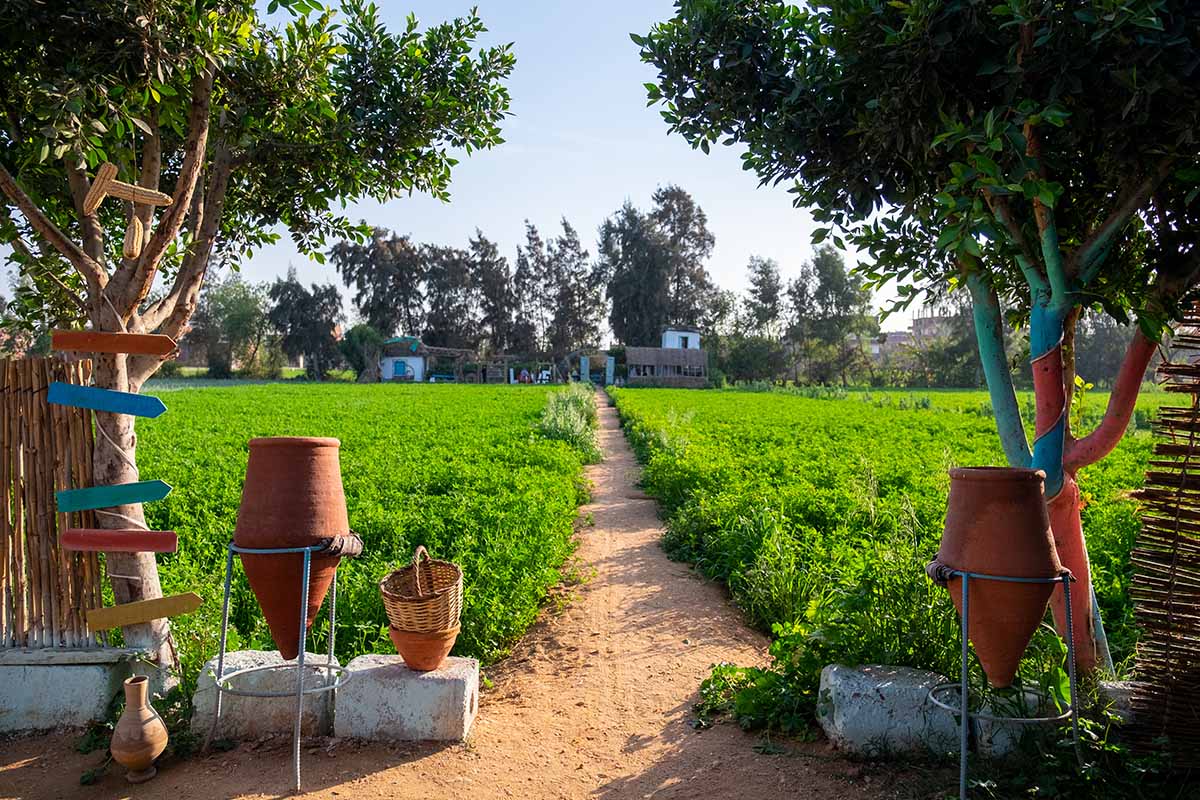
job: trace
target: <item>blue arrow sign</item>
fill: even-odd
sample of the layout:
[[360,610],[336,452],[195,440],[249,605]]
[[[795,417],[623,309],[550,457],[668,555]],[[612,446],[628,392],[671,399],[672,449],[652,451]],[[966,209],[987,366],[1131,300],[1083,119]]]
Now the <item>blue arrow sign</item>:
[[56,493],[58,512],[65,513],[161,500],[171,492],[172,486],[161,480],[146,481],[61,491]]
[[49,403],[92,409],[92,410],[152,418],[158,417],[167,410],[161,399],[156,397],[83,386],[58,382],[54,382],[49,385],[48,398]]

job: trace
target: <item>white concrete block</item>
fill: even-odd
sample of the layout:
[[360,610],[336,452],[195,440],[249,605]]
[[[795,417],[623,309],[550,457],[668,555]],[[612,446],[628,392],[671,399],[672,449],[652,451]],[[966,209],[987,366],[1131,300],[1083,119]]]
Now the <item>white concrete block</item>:
[[105,719],[110,702],[121,691],[124,679],[132,674],[132,662],[137,653],[125,650],[96,648],[91,650],[46,649],[42,650],[0,650],[0,732],[41,731],[67,727],[83,727],[91,722]]
[[[235,651],[226,654],[223,674],[254,667],[291,665],[291,669],[279,669],[249,673],[234,679],[233,685],[236,689],[265,692],[290,692],[289,696],[276,698],[244,697],[223,693],[221,721],[216,733],[217,738],[252,738],[279,733],[291,734],[294,730],[296,707],[295,695],[296,681],[295,660],[285,661],[277,651]],[[215,716],[217,658],[205,662],[198,679],[190,728],[198,734],[207,735]],[[305,695],[302,716],[302,732],[304,736],[327,735],[332,729],[333,691]],[[321,685],[332,678],[328,671],[310,665],[327,663],[327,654],[308,653],[306,657],[305,687]]]
[[347,665],[348,679],[337,693],[334,729],[336,737],[414,741],[418,740],[459,741],[465,739],[478,710],[479,680],[479,663],[476,659],[451,657],[437,671],[417,672],[409,669],[400,656],[371,654],[355,658]]
[[930,688],[948,679],[935,673],[904,667],[871,665],[856,667],[829,665],[822,670],[817,711],[818,721],[832,743],[840,749],[867,757],[882,757],[903,753],[958,753],[959,728],[953,715],[926,701]]

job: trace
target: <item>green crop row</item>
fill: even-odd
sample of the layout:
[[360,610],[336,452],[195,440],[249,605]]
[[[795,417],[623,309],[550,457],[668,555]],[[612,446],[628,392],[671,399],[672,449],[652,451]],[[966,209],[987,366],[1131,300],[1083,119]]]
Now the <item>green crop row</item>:
[[[991,418],[973,412],[983,393],[936,393],[930,402],[901,403],[890,393],[819,400],[796,392],[761,392],[624,389],[612,392],[631,443],[644,464],[643,484],[664,505],[669,528],[664,543],[673,557],[693,562],[708,576],[726,582],[734,600],[756,625],[774,631],[788,680],[759,681],[773,725],[802,728],[811,717],[820,668],[826,663],[882,663],[932,669],[951,676],[958,675],[958,622],[947,592],[928,581],[923,567],[935,555],[941,537],[951,466],[1003,464],[1003,456]],[[1130,550],[1138,529],[1135,504],[1124,493],[1140,484],[1151,444],[1147,433],[1130,431],[1112,455],[1080,475],[1086,506],[1083,513],[1098,593],[1115,659],[1126,667],[1136,641],[1128,590],[1131,575]],[[1057,680],[1063,655],[1056,638],[1040,632],[1031,651],[1030,673]],[[747,702],[742,721],[759,722]],[[1106,398],[1088,398],[1101,409]]]
[[[587,495],[581,464],[593,454],[535,432],[552,391],[539,387],[440,385],[275,385],[173,391],[165,397],[169,413],[138,425],[141,476],[166,480],[175,488],[167,500],[146,506],[150,526],[179,532],[179,552],[159,558],[164,592],[197,591],[205,600],[199,612],[175,619],[173,627],[188,679],[217,651],[226,546],[233,535],[251,437],[279,435],[333,436],[341,439],[341,465],[351,528],[362,536],[366,548],[359,559],[343,561],[338,574],[337,653],[342,660],[367,652],[393,652],[377,582],[390,570],[408,562],[416,545],[424,544],[434,557],[456,561],[464,570],[464,612],[455,653],[494,661],[534,620],[540,605],[572,551],[575,510]],[[271,648],[270,634],[239,566],[234,567],[230,648]],[[327,623],[323,615],[309,640],[309,649],[327,647]]]

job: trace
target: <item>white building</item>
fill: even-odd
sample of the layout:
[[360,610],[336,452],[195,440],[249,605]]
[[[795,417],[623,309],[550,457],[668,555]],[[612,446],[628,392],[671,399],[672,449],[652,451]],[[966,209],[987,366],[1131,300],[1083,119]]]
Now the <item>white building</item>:
[[669,327],[662,332],[661,347],[665,349],[686,349],[697,350],[701,349],[700,332],[696,328],[680,327]]

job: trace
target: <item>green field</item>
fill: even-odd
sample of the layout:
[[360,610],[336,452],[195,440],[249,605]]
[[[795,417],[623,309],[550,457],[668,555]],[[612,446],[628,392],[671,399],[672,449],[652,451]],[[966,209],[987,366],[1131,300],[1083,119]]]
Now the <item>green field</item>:
[[[958,673],[957,619],[947,593],[928,582],[922,568],[935,555],[941,533],[951,466],[1004,463],[984,392],[768,392],[625,389],[612,392],[631,440],[645,466],[644,487],[664,504],[669,527],[666,545],[675,557],[695,562],[705,574],[728,583],[733,598],[755,623],[784,639],[803,707],[811,707],[818,670],[826,663],[886,663],[935,669],[951,676]],[[1138,529],[1135,504],[1123,495],[1139,485],[1150,450],[1150,435],[1135,424],[1111,456],[1080,474],[1086,505],[1083,513],[1098,593],[1115,659],[1127,667],[1136,639],[1128,593],[1131,571],[1129,553]],[[1089,393],[1080,412],[1082,432],[1096,423],[1108,396]],[[1169,401],[1166,393],[1150,393],[1140,401],[1137,422],[1146,429],[1152,409]],[[1058,658],[1054,637],[1039,635],[1031,657],[1046,662]],[[1021,398],[1032,414],[1031,398]]]
[[[581,467],[587,455],[563,442],[548,440],[535,432],[550,390],[537,387],[426,385],[277,384],[178,390],[163,395],[170,411],[159,419],[138,423],[141,477],[166,479],[175,489],[165,501],[145,506],[150,526],[179,531],[179,552],[159,560],[165,593],[196,590],[206,601],[198,613],[175,619],[174,630],[189,678],[217,650],[225,546],[233,534],[247,459],[247,440],[260,435],[328,435],[341,439],[341,464],[351,527],[365,539],[365,553],[339,568],[337,651],[342,660],[366,652],[393,652],[376,582],[390,569],[408,562],[415,546],[424,543],[435,556],[459,562],[465,573],[465,608],[456,653],[494,661],[527,629],[572,551],[575,510],[586,494]],[[230,649],[271,647],[270,636],[240,568],[235,571]],[[309,647],[325,646],[325,617],[316,624]]]

